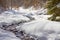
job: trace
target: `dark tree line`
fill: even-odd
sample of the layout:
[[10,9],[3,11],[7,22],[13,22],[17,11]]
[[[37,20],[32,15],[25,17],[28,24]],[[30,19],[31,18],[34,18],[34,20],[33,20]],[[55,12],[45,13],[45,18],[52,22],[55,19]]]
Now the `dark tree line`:
[[[47,19],[50,19],[48,20],[56,21],[60,21],[60,4],[60,0],[48,0],[46,3],[46,7],[48,11],[47,14],[53,15],[51,17]],[[59,18],[57,18],[58,16]]]

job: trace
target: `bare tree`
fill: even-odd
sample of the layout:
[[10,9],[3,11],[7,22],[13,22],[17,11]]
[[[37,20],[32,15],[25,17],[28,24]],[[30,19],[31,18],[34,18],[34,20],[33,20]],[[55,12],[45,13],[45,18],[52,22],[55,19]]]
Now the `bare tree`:
[[44,5],[42,4],[46,2],[46,0],[0,0],[0,5],[5,8],[8,9],[9,9],[10,6],[12,10],[13,7],[17,8],[21,6],[24,6],[26,8],[33,6],[35,7],[39,7],[40,5],[40,7]]

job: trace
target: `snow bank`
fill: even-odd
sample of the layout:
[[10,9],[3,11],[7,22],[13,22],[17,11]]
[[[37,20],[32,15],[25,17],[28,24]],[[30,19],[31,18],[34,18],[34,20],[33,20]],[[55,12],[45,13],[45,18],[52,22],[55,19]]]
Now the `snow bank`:
[[38,37],[41,33],[41,32],[45,31],[43,32],[49,32],[54,31],[56,33],[60,33],[60,22],[54,22],[43,19],[39,20],[37,20],[27,23],[26,23],[20,28],[23,30],[27,33],[29,34],[38,35]]
[[50,22],[46,24],[44,28],[44,30],[51,30],[57,32],[55,33],[59,33],[60,31],[60,22]]
[[28,23],[25,23],[21,28],[27,32],[28,33],[36,33],[37,31],[37,33],[45,26],[48,21],[40,20],[36,20]]

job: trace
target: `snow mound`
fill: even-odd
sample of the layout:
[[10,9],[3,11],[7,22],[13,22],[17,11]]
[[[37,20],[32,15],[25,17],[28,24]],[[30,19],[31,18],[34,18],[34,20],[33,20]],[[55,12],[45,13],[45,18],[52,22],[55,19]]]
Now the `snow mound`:
[[54,22],[50,21],[43,19],[45,20],[40,19],[42,20],[37,20],[27,23],[26,23],[20,28],[23,30],[27,33],[29,34],[38,35],[38,37],[41,33],[42,32],[48,32],[46,33],[50,32],[49,33],[51,32],[60,33],[60,22]]

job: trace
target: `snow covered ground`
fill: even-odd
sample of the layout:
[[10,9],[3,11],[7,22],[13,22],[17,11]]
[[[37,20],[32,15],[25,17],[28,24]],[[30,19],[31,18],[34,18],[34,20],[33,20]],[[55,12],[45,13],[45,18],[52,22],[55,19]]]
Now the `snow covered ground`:
[[[43,37],[42,38],[41,40],[44,40],[42,39],[46,40],[44,39],[44,37],[48,39],[47,40],[60,40],[60,22],[55,22],[49,21],[45,19],[40,19],[30,22],[26,23],[21,27],[20,28],[21,28],[20,31],[21,29],[24,30],[27,34],[34,35],[39,37]],[[19,27],[17,28],[19,29]],[[39,40],[40,40],[40,39],[39,38]]]
[[[10,32],[7,32],[6,30],[8,29],[4,29],[6,25],[8,25],[7,27],[10,28],[9,30],[14,29],[14,28],[18,30],[17,34],[19,36],[20,34],[19,31],[24,31],[26,34],[32,35],[32,36],[35,35],[38,38],[34,40],[60,40],[60,22],[51,21],[47,20],[49,16],[50,17],[51,15],[46,15],[46,9],[43,8],[41,10],[34,10],[32,8],[29,8],[29,9],[24,9],[21,6],[18,12],[18,10],[8,10],[8,11],[3,12],[0,14],[0,28],[2,28],[2,29],[0,29],[1,31],[0,33],[1,33],[0,38],[1,40],[8,40],[9,38],[10,40],[20,40],[20,39],[16,38],[16,34],[15,35],[12,32],[10,33]],[[23,24],[20,24],[22,20],[23,21]],[[5,32],[3,32],[3,30],[6,31],[6,33]],[[20,24],[19,26],[18,24]],[[7,36],[9,36],[8,38]],[[5,39],[2,38],[5,38]],[[5,25],[3,26],[3,25]],[[24,22],[25,21],[25,22]],[[20,23],[19,23],[20,22]],[[3,28],[4,27],[4,28]],[[5,33],[5,34],[4,33]],[[2,36],[1,36],[2,35]],[[6,36],[6,37],[5,36]],[[13,38],[13,39],[12,39]],[[22,39],[21,40],[22,40]]]
[[0,28],[0,40],[20,40],[20,39],[16,37],[14,33],[7,31],[4,30]]

